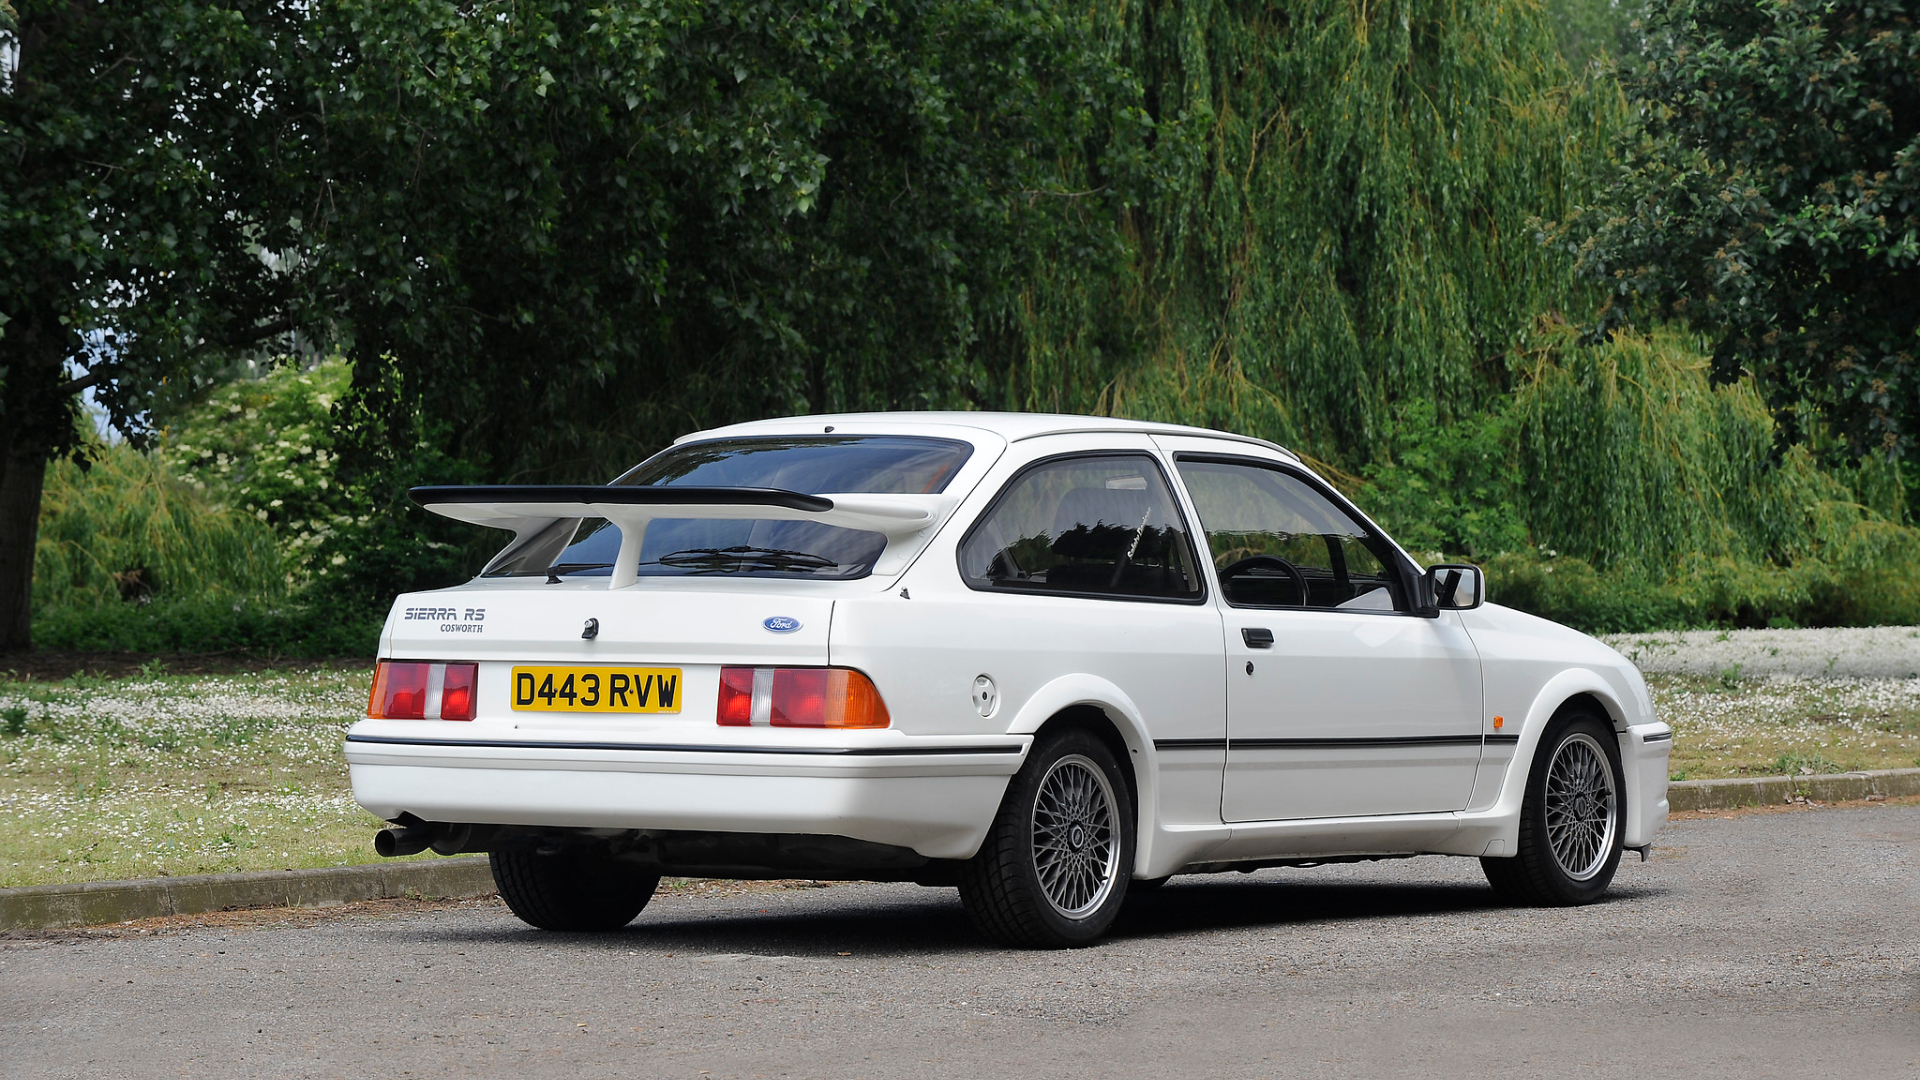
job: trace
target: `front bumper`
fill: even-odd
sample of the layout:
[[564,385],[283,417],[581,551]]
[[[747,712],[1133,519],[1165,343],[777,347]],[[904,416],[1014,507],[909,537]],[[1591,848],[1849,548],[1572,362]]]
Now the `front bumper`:
[[968,858],[977,850],[997,810],[1009,779],[1020,767],[1032,739],[1024,735],[960,741],[938,738],[883,745],[823,746],[711,746],[512,741],[353,734],[345,745],[355,798],[367,810],[388,821],[407,813],[426,821],[535,826],[832,835],[909,848],[928,858]]
[[1652,843],[1653,836],[1668,821],[1669,807],[1667,792],[1673,731],[1666,723],[1655,722],[1630,727],[1620,733],[1622,766],[1626,785],[1627,817],[1623,845],[1629,848],[1639,848]]

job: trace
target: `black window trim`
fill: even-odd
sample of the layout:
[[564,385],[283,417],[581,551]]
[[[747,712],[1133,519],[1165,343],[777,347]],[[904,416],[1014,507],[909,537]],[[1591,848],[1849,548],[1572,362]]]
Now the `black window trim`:
[[[1410,606],[1409,610],[1345,609],[1333,607],[1240,604],[1229,599],[1225,588],[1220,589],[1222,600],[1230,607],[1238,610],[1287,612],[1291,611],[1333,613],[1352,615],[1414,617],[1437,617],[1437,612],[1420,607],[1421,594],[1416,586],[1418,577],[1399,548],[1368,517],[1330,486],[1308,472],[1290,463],[1227,453],[1180,451],[1173,455],[1176,467],[1183,462],[1190,462],[1253,467],[1281,473],[1301,481],[1334,504],[1364,530],[1367,536],[1383,544],[1395,556],[1390,560],[1401,579],[1404,593]],[[1217,580],[1218,571],[1210,554],[1205,563]],[[1192,494],[1181,474],[1181,489],[1191,503]],[[1200,533],[1205,534],[1205,525],[1201,523]]]
[[[963,535],[956,547],[956,568],[963,583],[972,591],[1006,595],[1049,596],[1124,602],[1202,606],[1210,602],[1209,577],[1199,571],[1200,562],[1194,544],[1194,528],[1186,518],[1180,497],[1181,488],[1177,487],[1155,450],[1144,448],[1123,448],[1064,452],[1037,459],[1021,467],[1005,482]],[[1151,464],[1160,478],[1180,519],[1199,591],[1195,597],[1157,597],[1044,588],[1014,588],[975,583],[969,576],[961,559],[974,534],[990,519],[1017,484],[1031,471],[1063,461],[1114,457],[1143,458]]]

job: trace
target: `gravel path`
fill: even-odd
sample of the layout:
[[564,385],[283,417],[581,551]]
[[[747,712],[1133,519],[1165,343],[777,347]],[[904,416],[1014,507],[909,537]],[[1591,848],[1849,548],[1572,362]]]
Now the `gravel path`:
[[1920,1076],[1920,805],[1765,813],[1674,822],[1652,862],[1623,864],[1609,902],[1584,909],[1530,910],[1498,907],[1472,860],[1427,858],[1384,864],[1185,878],[1131,902],[1112,940],[1092,950],[1043,953],[990,949],[970,932],[953,891],[878,885],[662,898],[621,934],[569,936],[528,931],[494,903],[384,916],[356,913],[312,922],[103,938],[77,935],[0,942],[0,1076],[54,1080],[84,1077],[513,1077],[519,1080],[661,1077],[1262,1077],[1799,1077],[1813,1069],[1856,1078]]
[[1679,631],[1610,635],[1602,639],[1640,666],[1642,671],[1717,676],[1738,664],[1740,677],[1775,675],[1845,678],[1920,678],[1920,627],[1871,627],[1867,628],[1769,629],[1722,631]]

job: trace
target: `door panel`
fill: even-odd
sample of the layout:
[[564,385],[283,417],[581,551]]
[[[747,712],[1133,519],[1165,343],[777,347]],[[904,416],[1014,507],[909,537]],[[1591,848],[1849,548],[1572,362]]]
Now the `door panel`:
[[[1480,754],[1481,685],[1477,653],[1452,612],[1435,619],[1403,615],[1232,609],[1226,612],[1228,657],[1228,761],[1222,812],[1227,821],[1436,812],[1463,809],[1469,797]],[[1265,649],[1249,647],[1242,631],[1254,628],[1271,630],[1274,644]]]
[[1227,822],[1462,810],[1470,795],[1480,754],[1482,693],[1478,656],[1470,639],[1450,612],[1437,620],[1412,613],[1413,583],[1402,555],[1316,478],[1287,465],[1213,453],[1182,452],[1175,462],[1205,535],[1223,612],[1227,657],[1228,752],[1221,813]]

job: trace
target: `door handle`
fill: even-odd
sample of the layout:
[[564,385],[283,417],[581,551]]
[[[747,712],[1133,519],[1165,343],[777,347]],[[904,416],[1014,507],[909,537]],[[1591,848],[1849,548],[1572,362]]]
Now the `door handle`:
[[1272,631],[1266,628],[1243,627],[1241,631],[1243,640],[1247,647],[1257,649],[1270,649],[1275,640]]

